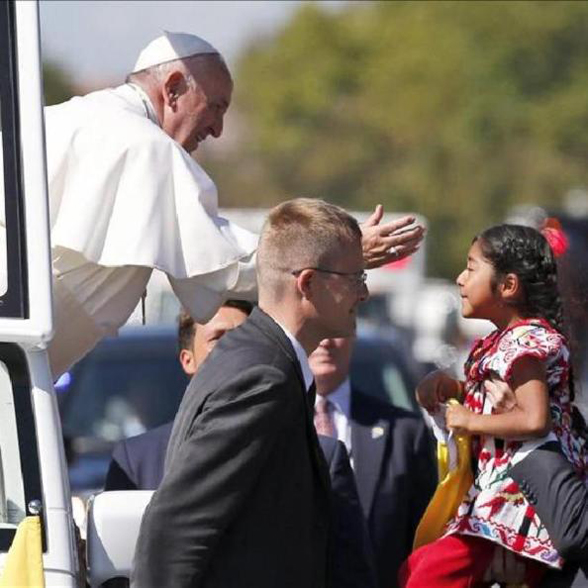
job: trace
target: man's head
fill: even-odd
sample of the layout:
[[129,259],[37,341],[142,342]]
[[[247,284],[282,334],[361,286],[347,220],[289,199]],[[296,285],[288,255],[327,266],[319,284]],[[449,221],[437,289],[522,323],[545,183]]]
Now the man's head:
[[[361,231],[356,220],[343,209],[320,200],[301,198],[282,203],[271,210],[262,230],[257,254],[257,271],[260,307],[290,329],[303,330],[312,349],[324,338],[349,336],[355,332],[356,305],[367,298],[368,292],[365,284],[364,263],[361,244]],[[305,342],[299,338],[305,348]]]
[[352,350],[354,341],[354,337],[346,337],[344,338],[334,338],[322,340],[318,346],[309,357],[310,367],[314,376],[316,384],[316,389],[318,394],[325,396],[336,390],[344,381],[348,376]]
[[243,323],[252,310],[252,304],[246,301],[228,300],[206,324],[197,324],[187,312],[182,311],[179,318],[178,336],[179,360],[186,375],[192,376],[214,347],[220,338],[227,332]]
[[167,33],[147,46],[140,56],[134,71],[129,77],[127,81],[140,85],[149,95],[163,130],[189,152],[194,151],[207,136],[220,137],[223,129],[223,118],[230,104],[233,84],[229,71],[221,55],[205,41],[196,36],[179,33]]

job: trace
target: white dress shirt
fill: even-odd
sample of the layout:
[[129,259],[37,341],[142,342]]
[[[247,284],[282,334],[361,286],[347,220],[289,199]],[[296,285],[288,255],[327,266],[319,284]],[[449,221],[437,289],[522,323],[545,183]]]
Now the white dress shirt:
[[308,357],[304,349],[297,339],[283,325],[276,321],[285,334],[292,344],[301,368],[307,393],[312,384],[314,377],[310,368]]

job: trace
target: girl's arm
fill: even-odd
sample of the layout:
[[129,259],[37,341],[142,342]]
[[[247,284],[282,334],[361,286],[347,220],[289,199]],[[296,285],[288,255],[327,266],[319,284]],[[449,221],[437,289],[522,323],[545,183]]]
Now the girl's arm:
[[545,367],[541,360],[530,357],[522,357],[513,365],[512,372],[511,386],[514,391],[517,404],[508,412],[500,414],[484,415],[475,414],[461,405],[452,405],[447,408],[446,417],[447,426],[454,431],[482,435],[488,435],[500,438],[519,440],[544,436],[550,431],[551,425],[549,406],[549,396],[546,382]]
[[419,404],[429,412],[434,412],[438,405],[445,402],[451,398],[455,398],[459,400],[463,399],[463,382],[448,376],[439,369],[428,374],[421,380],[416,389],[416,397]]

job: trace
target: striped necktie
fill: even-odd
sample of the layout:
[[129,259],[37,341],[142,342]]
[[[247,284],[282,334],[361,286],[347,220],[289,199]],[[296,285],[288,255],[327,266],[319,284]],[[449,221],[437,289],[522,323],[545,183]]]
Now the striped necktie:
[[331,437],[336,437],[336,434],[333,415],[333,403],[321,395],[316,403],[315,410],[314,422],[317,433],[323,435]]

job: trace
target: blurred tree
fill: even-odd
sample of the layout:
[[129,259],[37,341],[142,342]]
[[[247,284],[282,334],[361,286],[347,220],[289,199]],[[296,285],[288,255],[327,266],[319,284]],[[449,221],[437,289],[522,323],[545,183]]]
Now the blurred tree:
[[283,31],[250,47],[236,70],[235,104],[242,118],[241,141],[231,158],[209,162],[220,188],[224,204],[272,204],[284,198],[302,194],[319,196],[352,208],[370,208],[380,201],[391,211],[415,210],[427,216],[431,225],[428,239],[430,274],[453,278],[463,263],[468,244],[477,231],[504,218],[505,212],[515,203],[532,202],[553,207],[570,186],[588,184],[588,2],[482,2],[471,3],[451,2],[364,2],[351,4],[339,11],[326,10],[318,3],[304,3]]
[[43,65],[44,89],[46,106],[60,103],[69,99],[74,95],[74,86],[65,70],[56,64],[46,61]]

